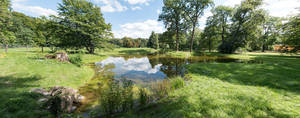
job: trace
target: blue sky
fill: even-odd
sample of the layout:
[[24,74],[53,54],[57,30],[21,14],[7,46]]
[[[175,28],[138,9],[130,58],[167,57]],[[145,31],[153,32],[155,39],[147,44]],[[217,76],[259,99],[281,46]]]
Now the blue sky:
[[[139,37],[146,38],[150,35],[151,31],[159,32],[160,33],[165,31],[164,25],[160,22],[156,21],[163,5],[163,0],[88,0],[101,7],[101,10],[107,23],[111,23],[113,32],[115,37],[120,38],[126,36],[135,38]],[[12,8],[16,11],[24,13],[27,15],[36,17],[41,16],[57,15],[57,4],[61,2],[61,0],[12,0]],[[276,16],[285,17],[297,13],[296,7],[300,7],[300,0],[265,0],[264,3],[263,8],[267,10],[272,16]],[[222,5],[233,6],[241,2],[241,0],[214,0],[215,6]],[[205,26],[205,22],[207,17],[211,15],[210,10],[211,9],[207,9],[203,17],[199,20],[200,26],[199,26],[202,30]]]

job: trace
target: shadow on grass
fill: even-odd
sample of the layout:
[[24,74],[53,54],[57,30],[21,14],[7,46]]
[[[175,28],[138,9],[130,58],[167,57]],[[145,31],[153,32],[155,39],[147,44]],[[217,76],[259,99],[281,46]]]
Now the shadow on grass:
[[20,117],[24,118],[39,117],[43,117],[52,116],[46,111],[40,110],[38,103],[37,105],[37,100],[39,99],[40,95],[31,93],[29,92],[30,88],[37,88],[40,86],[32,83],[41,79],[41,77],[35,76],[29,77],[19,78],[12,76],[3,76],[5,77],[0,77],[0,117],[3,118],[16,118]]
[[[276,112],[268,101],[263,99],[257,99],[251,96],[247,96],[241,95],[242,96],[234,95],[234,98],[227,102],[221,103],[216,99],[210,99],[204,95],[200,95],[201,93],[198,94],[195,99],[191,101],[191,95],[186,94],[176,98],[170,99],[154,104],[148,106],[144,108],[138,110],[138,112],[123,114],[114,117],[122,117],[139,118],[143,117],[144,118],[181,118],[186,117],[193,118],[197,118],[201,117],[205,118],[216,117],[234,117],[238,118],[251,117],[283,117],[288,118],[292,116]],[[228,96],[229,98],[233,96]]]
[[128,50],[123,50],[119,51],[119,53],[129,55],[146,55],[151,54],[151,51],[143,49],[138,49],[134,50],[126,49]]
[[293,92],[300,94],[300,60],[296,57],[284,56],[280,56],[256,55],[255,60],[263,60],[265,64],[253,64],[231,63],[210,63],[212,64],[201,63],[190,65],[187,67],[190,73],[202,75],[217,78],[221,80],[236,84],[248,85],[257,86],[263,86],[279,90],[283,90]]

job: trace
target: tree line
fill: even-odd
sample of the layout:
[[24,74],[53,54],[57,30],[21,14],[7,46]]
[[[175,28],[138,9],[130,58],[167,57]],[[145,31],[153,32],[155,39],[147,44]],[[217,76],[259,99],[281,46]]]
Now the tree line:
[[[300,25],[299,22],[300,14],[289,18],[283,18],[270,16],[266,10],[262,9],[263,0],[244,0],[238,5],[234,7],[222,6],[214,6],[213,0],[163,0],[164,4],[162,12],[159,16],[159,21],[163,21],[167,30],[159,38],[161,42],[162,46],[172,47],[176,50],[185,50],[189,46],[190,52],[194,49],[200,50],[204,48],[210,50],[217,50],[222,53],[232,53],[239,49],[245,49],[249,51],[261,50],[263,52],[266,50],[270,50],[274,44],[280,44],[291,45],[299,48],[300,39],[299,34]],[[199,20],[204,14],[204,9],[211,7],[212,16],[208,17],[204,31],[196,27],[199,26]],[[287,23],[283,22],[287,21]]]
[[0,43],[4,45],[7,52],[8,46],[33,46],[46,47],[58,48],[67,49],[86,49],[88,53],[94,53],[96,48],[101,48],[106,47],[110,40],[113,35],[111,32],[111,24],[105,23],[105,21],[99,7],[90,2],[83,0],[62,0],[62,3],[58,4],[58,15],[56,16],[34,18],[36,17],[30,17],[18,12],[12,11],[11,7],[10,0],[1,0],[0,5],[1,10],[0,13],[0,24],[1,28],[0,33]]
[[[67,50],[68,49],[76,50],[81,49],[86,49],[88,53],[94,53],[96,48],[111,48],[116,47],[139,48],[146,47],[167,50],[186,51],[217,50],[222,53],[232,53],[240,49],[251,51],[261,50],[263,52],[266,50],[271,50],[274,44],[278,44],[289,45],[299,47],[300,43],[300,14],[287,18],[274,17],[269,15],[261,6],[264,0],[244,0],[238,5],[234,7],[222,6],[214,6],[213,0],[163,0],[164,5],[157,21],[163,21],[167,31],[160,33],[152,32],[149,38],[136,38],[124,37],[120,39],[114,38],[111,29],[111,24],[105,22],[100,8],[89,1],[83,0],[63,0],[58,6],[58,15],[46,17],[31,17],[12,10],[10,0],[1,0],[0,5],[0,42],[7,52],[8,47],[14,47],[23,46],[28,47],[37,46],[41,47],[42,52],[44,47],[49,47],[53,50],[58,48]],[[204,10],[211,7],[212,16],[208,16],[204,29],[199,29],[199,20],[204,14]]]

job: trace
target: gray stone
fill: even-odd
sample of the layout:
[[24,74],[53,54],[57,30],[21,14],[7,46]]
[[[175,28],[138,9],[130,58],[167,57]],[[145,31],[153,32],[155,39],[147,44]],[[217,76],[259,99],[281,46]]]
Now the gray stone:
[[40,88],[33,88],[30,92],[32,93],[36,93],[46,96],[50,95],[50,93],[44,89]]
[[[49,89],[51,90],[48,91],[44,90],[46,89],[36,88],[31,90],[31,92],[36,93],[38,93],[44,96],[37,101],[40,103],[45,103],[49,102],[49,101],[51,97],[59,97],[60,101],[60,109],[65,113],[71,113],[75,111],[81,104],[83,99],[85,97],[77,93],[79,91],[74,89],[65,87],[56,86]],[[51,104],[47,104],[46,108],[48,109],[52,107]],[[55,102],[54,100],[53,102]],[[51,103],[51,100],[50,102]]]

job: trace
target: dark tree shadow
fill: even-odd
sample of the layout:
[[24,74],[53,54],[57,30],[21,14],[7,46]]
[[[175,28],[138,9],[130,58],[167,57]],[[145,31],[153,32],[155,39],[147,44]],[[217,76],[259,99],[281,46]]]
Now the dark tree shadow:
[[225,81],[236,84],[268,87],[277,90],[284,90],[300,94],[300,61],[299,57],[287,56],[276,56],[260,55],[256,55],[257,57],[253,60],[262,60],[264,64],[258,64],[228,63],[213,63],[209,64],[201,63],[196,64],[187,66],[190,73],[196,74],[203,75],[216,78]]
[[41,96],[42,95],[31,93],[28,91],[32,88],[39,88],[40,86],[36,84],[32,84],[34,83],[42,78],[38,76],[35,76],[20,78],[13,76],[2,76],[4,77],[0,77],[0,117],[3,118],[19,118],[17,117],[28,118],[36,117],[53,116],[47,111],[41,110],[40,105],[38,105],[37,101]]
[[151,51],[143,49],[138,49],[136,50],[122,50],[118,52],[125,55],[146,55],[151,54]]
[[[286,118],[293,117],[286,114],[276,112],[272,107],[267,100],[263,99],[257,99],[253,97],[249,96],[234,96],[238,98],[230,102],[226,102],[222,104],[217,104],[218,102],[213,99],[209,99],[199,95],[197,97],[199,100],[193,102],[189,101],[189,94],[181,95],[179,97],[166,99],[158,103],[152,104],[148,106],[144,107],[133,113],[119,114],[114,117],[133,118],[173,118],[196,117],[201,117],[205,118],[218,117],[225,117],[223,116],[240,118],[247,117],[267,117],[265,116],[282,117]],[[263,110],[264,114],[260,114]],[[218,111],[223,111],[217,114]],[[210,111],[217,111],[215,113]]]

